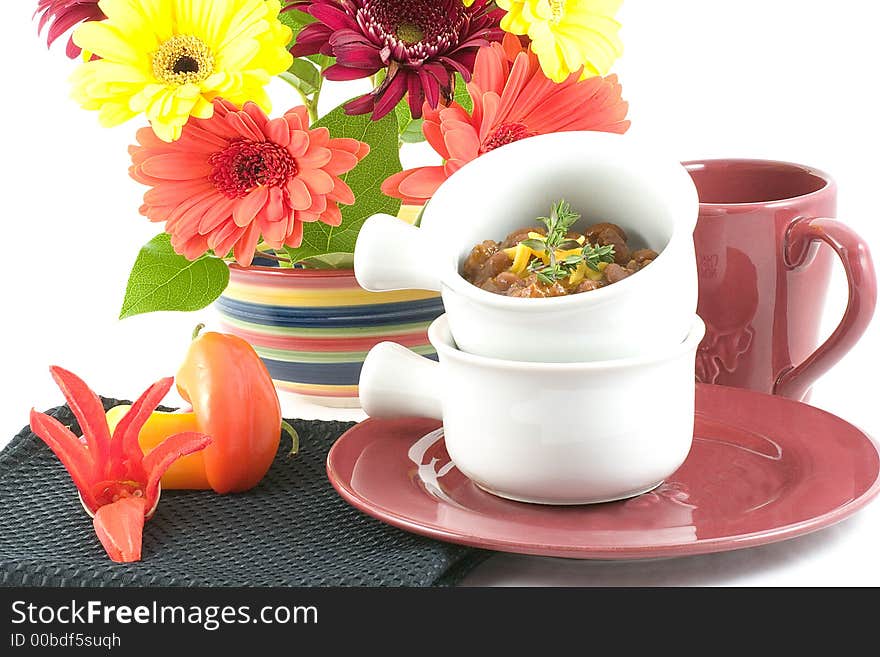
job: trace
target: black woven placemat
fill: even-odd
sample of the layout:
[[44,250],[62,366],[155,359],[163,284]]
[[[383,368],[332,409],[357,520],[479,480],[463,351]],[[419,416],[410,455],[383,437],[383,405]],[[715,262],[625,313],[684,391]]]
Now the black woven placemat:
[[[131,564],[114,564],[105,554],[77,498],[76,490],[64,468],[47,446],[26,427],[0,454],[0,586],[441,586],[454,584],[487,555],[482,552],[413,535],[376,521],[346,504],[334,491],[325,474],[325,460],[330,446],[353,423],[289,420],[301,436],[301,449],[295,457],[287,457],[285,439],[267,476],[258,487],[244,494],[219,496],[209,491],[164,491],[157,512],[144,528],[143,561]],[[66,406],[48,412],[77,431],[74,418]],[[122,402],[104,399],[106,408]]]

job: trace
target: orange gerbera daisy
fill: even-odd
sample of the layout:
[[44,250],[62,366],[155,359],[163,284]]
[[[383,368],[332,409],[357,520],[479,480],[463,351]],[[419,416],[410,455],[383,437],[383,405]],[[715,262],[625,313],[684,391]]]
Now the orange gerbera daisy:
[[138,145],[129,148],[133,163],[129,174],[136,180],[153,188],[145,193],[141,213],[154,222],[164,222],[176,252],[192,260],[210,250],[222,258],[232,252],[238,264],[250,266],[259,240],[276,249],[301,246],[304,222],[320,221],[335,226],[342,222],[338,203],[354,204],[354,194],[340,176],[352,170],[369,152],[369,145],[354,139],[332,138],[326,128],[309,129],[308,111],[302,106],[290,110],[282,117],[270,120],[256,104],[247,102],[241,110],[227,101],[215,98],[213,116],[209,119],[193,119],[184,126],[180,140],[169,143],[160,140],[149,127],[137,132]]
[[508,34],[501,44],[495,43],[478,51],[472,81],[466,86],[475,106],[470,114],[458,103],[435,109],[424,106],[423,135],[444,161],[442,165],[413,168],[390,176],[382,185],[382,192],[411,204],[423,204],[430,198],[442,182],[466,163],[493,149],[526,137],[554,132],[586,130],[623,133],[629,128],[629,121],[625,120],[629,105],[621,99],[621,87],[615,75],[580,80],[580,71],[576,72],[560,83],[555,83],[543,73],[537,58],[530,48],[524,48],[516,37]]

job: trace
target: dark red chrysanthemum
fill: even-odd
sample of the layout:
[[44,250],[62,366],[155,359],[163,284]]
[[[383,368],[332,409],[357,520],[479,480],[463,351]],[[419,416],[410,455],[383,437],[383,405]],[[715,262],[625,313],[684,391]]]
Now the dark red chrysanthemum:
[[[58,38],[79,23],[96,20],[104,20],[106,16],[98,5],[99,0],[39,0],[35,15],[40,15],[38,30],[41,32],[47,24],[50,24],[47,36],[47,42],[49,46]],[[72,37],[68,42],[66,50],[67,56],[73,59],[79,57],[81,49],[73,43]]]
[[503,37],[499,22],[504,13],[487,0],[477,0],[467,8],[461,0],[295,0],[285,8],[302,10],[318,20],[301,31],[290,52],[297,57],[320,53],[337,59],[324,73],[328,80],[350,80],[368,77],[384,70],[386,74],[380,85],[369,93],[351,101],[344,107],[349,114],[373,113],[375,121],[390,112],[406,94],[413,118],[420,118],[425,100],[432,109],[437,107],[441,99],[451,97],[454,72],[458,72],[469,82],[478,48]]

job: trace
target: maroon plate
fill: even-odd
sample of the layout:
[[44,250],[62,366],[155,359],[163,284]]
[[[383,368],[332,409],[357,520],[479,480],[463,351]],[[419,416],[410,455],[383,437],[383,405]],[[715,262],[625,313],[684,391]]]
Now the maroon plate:
[[835,416],[805,404],[745,390],[698,384],[694,445],[684,465],[657,489],[629,500],[573,507],[542,506],[505,500],[480,490],[455,468],[448,456],[438,422],[424,419],[368,420],[355,426],[339,438],[328,454],[327,469],[330,481],[344,499],[367,514],[405,530],[443,540],[493,550],[537,555],[591,559],[629,559],[666,557],[715,552],[770,543],[810,532],[838,522],[861,508],[880,491],[880,456],[874,442],[863,432]]

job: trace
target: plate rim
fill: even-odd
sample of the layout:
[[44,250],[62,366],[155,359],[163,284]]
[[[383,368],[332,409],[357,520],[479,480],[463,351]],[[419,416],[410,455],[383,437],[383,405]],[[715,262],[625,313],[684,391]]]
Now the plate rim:
[[[690,543],[652,544],[622,546],[565,546],[538,542],[526,543],[504,539],[473,536],[424,521],[416,521],[385,506],[367,500],[347,485],[332,465],[339,444],[350,434],[362,431],[364,425],[382,423],[382,419],[368,418],[345,431],[333,444],[327,455],[325,469],[331,484],[340,496],[357,509],[378,520],[406,531],[446,542],[499,552],[584,560],[634,560],[671,557],[680,557],[729,551],[773,543],[808,534],[831,526],[851,516],[872,501],[880,492],[880,444],[867,431],[825,410],[805,403],[754,391],[715,385],[698,383],[696,387],[713,389],[713,394],[731,394],[775,399],[773,403],[792,404],[798,407],[803,406],[851,427],[863,437],[874,450],[878,458],[878,467],[872,482],[859,496],[822,514],[775,528],[728,536],[698,539]],[[427,421],[429,418],[410,418],[415,421]],[[434,421],[441,427],[440,420]]]

